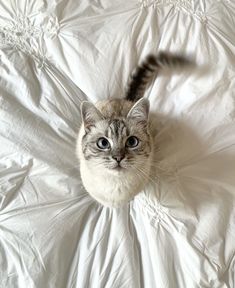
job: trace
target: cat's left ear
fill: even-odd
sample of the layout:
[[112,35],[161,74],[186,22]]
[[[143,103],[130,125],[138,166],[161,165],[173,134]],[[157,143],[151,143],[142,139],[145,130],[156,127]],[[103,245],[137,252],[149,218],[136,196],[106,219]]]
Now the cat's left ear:
[[84,125],[85,130],[87,131],[91,128],[90,127],[95,125],[96,123],[97,122],[103,120],[104,117],[103,116],[99,110],[95,107],[95,105],[90,102],[86,101],[85,101],[81,103],[81,112]]
[[142,98],[136,102],[130,110],[127,116],[127,118],[132,118],[137,120],[141,122],[147,122],[149,113],[149,103],[148,99],[144,98]]

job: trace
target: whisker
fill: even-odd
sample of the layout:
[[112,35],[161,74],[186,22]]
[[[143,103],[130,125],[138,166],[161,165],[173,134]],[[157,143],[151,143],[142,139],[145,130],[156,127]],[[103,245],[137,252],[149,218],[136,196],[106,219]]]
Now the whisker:
[[[147,180],[151,180],[147,177],[146,176],[146,175],[142,173],[140,174],[141,173],[137,173],[142,171],[139,171],[136,167],[132,165],[131,168],[134,168],[136,171],[135,172],[141,179],[141,175]],[[144,182],[142,181],[141,181],[142,183]],[[154,184],[156,184],[155,181]]]
[[140,174],[138,171],[138,169],[135,173],[138,175],[142,184],[147,184],[143,182],[141,178],[142,178],[142,175],[146,180],[150,180],[144,177],[146,176]]
[[[134,164],[141,165],[145,165],[145,162],[143,161],[141,161],[137,159],[133,160],[130,160],[129,163]],[[156,167],[156,165],[154,165],[154,162],[153,164],[151,160],[150,164],[147,165],[150,165],[152,167]]]
[[[163,172],[170,172],[170,169],[167,169],[161,165],[160,165],[158,161],[151,161],[150,166],[158,169],[162,171]],[[137,164],[144,165],[144,162],[137,159],[136,159],[132,161],[129,161],[133,164]]]
[[152,183],[157,184],[159,184],[153,180],[155,179],[153,179],[142,170],[137,168],[138,167],[132,167],[141,173],[144,178],[145,176],[145,179],[150,180]]

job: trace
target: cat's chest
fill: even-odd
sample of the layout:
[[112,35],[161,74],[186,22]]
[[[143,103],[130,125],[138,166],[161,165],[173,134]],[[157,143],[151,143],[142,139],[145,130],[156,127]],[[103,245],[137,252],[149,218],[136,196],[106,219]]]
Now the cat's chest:
[[101,186],[103,190],[108,191],[115,191],[129,189],[131,185],[133,186],[132,182],[133,180],[134,175],[131,175],[131,173],[118,173],[118,172],[114,174],[110,173],[106,173],[99,171],[94,171],[93,169],[89,169],[84,165],[81,170],[83,179],[86,183],[88,185],[93,189],[100,189]]

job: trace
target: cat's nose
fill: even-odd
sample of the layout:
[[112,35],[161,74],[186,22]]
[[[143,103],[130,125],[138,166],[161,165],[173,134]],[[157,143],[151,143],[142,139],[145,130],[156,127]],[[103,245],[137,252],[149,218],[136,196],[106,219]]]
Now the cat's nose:
[[124,157],[124,155],[113,155],[112,158],[115,159],[119,164]]

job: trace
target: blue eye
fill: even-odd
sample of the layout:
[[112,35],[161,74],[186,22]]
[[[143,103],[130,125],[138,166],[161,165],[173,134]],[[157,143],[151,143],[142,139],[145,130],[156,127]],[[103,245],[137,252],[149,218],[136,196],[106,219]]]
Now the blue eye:
[[108,140],[106,138],[102,137],[100,138],[99,138],[96,144],[97,144],[98,148],[102,149],[105,150],[103,149],[108,149],[110,148],[110,144]]
[[126,147],[131,148],[137,147],[139,143],[139,139],[138,138],[134,136],[130,136],[127,140],[126,143]]

